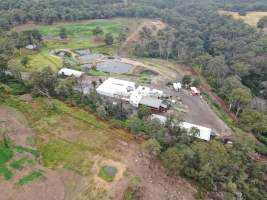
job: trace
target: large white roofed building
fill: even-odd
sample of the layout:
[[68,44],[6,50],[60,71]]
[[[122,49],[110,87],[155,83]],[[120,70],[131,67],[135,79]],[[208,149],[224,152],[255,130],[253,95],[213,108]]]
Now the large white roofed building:
[[98,94],[110,97],[119,98],[126,99],[124,100],[129,100],[131,95],[135,89],[135,83],[133,82],[111,78],[109,78],[100,85],[96,90]]

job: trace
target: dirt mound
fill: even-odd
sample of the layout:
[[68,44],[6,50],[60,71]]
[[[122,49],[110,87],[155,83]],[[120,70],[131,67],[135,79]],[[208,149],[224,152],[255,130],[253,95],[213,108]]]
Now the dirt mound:
[[196,189],[190,185],[187,181],[181,178],[177,177],[171,177],[167,176],[164,170],[159,161],[151,159],[149,155],[142,151],[141,151],[139,146],[135,144],[120,145],[119,150],[121,154],[121,162],[125,164],[128,170],[124,174],[124,178],[120,179],[116,184],[116,187],[110,190],[111,196],[115,199],[119,200],[124,198],[126,193],[129,188],[137,188],[138,192],[138,198],[144,200],[161,200],[165,199],[174,200],[181,200],[185,199],[188,200],[195,199],[194,194],[196,193]]

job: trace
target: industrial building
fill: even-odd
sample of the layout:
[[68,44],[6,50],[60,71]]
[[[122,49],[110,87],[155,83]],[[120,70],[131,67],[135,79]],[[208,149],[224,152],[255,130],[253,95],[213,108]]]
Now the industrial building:
[[103,95],[109,97],[117,98],[121,98],[128,101],[129,100],[131,95],[135,89],[135,83],[133,82],[111,78],[109,78],[100,85],[96,90],[98,94]]
[[96,90],[98,94],[119,99],[122,99],[126,101],[130,102],[131,105],[135,107],[139,107],[141,105],[149,107],[153,111],[157,111],[161,112],[166,110],[167,106],[163,104],[162,100],[159,98],[163,96],[163,92],[159,90],[153,89],[148,88],[150,87],[142,86],[136,87],[135,83],[133,82],[111,78],[109,78],[100,85]]

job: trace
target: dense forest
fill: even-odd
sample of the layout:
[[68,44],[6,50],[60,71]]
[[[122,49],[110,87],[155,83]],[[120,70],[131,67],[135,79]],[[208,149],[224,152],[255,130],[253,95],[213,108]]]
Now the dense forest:
[[241,13],[245,13],[249,11],[266,11],[267,9],[266,1],[264,0],[216,0],[216,4],[217,2],[220,8],[221,7],[226,10],[232,11],[236,11]]
[[[265,0],[136,0],[45,0],[41,1],[31,0],[0,0],[0,78],[3,83],[7,81],[6,71],[9,61],[21,48],[28,44],[41,44],[42,37],[38,31],[28,31],[20,33],[9,32],[12,27],[29,22],[51,24],[60,21],[67,21],[119,17],[136,17],[159,18],[168,24],[166,29],[158,31],[155,36],[149,28],[144,28],[140,33],[141,41],[134,46],[134,53],[138,56],[171,59],[195,68],[206,78],[214,90],[225,102],[240,120],[238,125],[247,131],[252,131],[262,143],[256,150],[263,154],[267,154],[266,146],[267,142],[267,111],[266,107],[267,95],[267,36],[263,30],[257,30],[242,22],[227,16],[220,16],[217,11],[221,9],[242,12],[259,10],[267,12],[267,4]],[[264,166],[259,165],[251,159],[252,155],[251,151],[239,141],[230,149],[215,141],[210,144],[198,143],[187,138],[179,128],[167,125],[164,127],[154,122],[146,122],[141,110],[138,117],[128,120],[127,125],[134,134],[144,132],[151,138],[152,146],[156,146],[162,160],[172,174],[181,175],[188,177],[198,182],[204,189],[214,192],[213,199],[226,199],[218,193],[223,191],[232,199],[265,199],[266,195]],[[33,93],[43,88],[49,96],[59,97],[73,101],[91,106],[94,111],[104,114],[103,118],[114,116],[120,120],[126,118],[127,113],[119,112],[122,108],[114,108],[110,105],[98,107],[99,97],[93,96],[81,97],[72,90],[73,83],[68,84],[57,81],[56,76],[49,68],[43,71],[33,74],[31,78]],[[174,143],[166,142],[162,137],[162,132],[167,132],[172,136]],[[5,90],[0,84],[0,92]],[[18,73],[16,79],[21,79]]]

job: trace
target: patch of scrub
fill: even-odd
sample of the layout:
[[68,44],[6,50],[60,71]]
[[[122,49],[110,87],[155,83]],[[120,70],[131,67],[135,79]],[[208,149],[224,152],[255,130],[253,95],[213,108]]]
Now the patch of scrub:
[[20,170],[24,167],[26,163],[34,163],[34,161],[29,159],[25,157],[17,160],[15,160],[10,163],[10,167],[14,168],[15,169]]
[[116,167],[107,165],[103,166],[100,169],[98,176],[102,178],[104,180],[108,182],[112,182],[116,175],[118,171]]
[[29,174],[23,177],[16,183],[18,186],[22,186],[36,180],[40,180],[45,178],[42,172],[43,171],[38,170],[40,171],[36,171],[32,172]]

